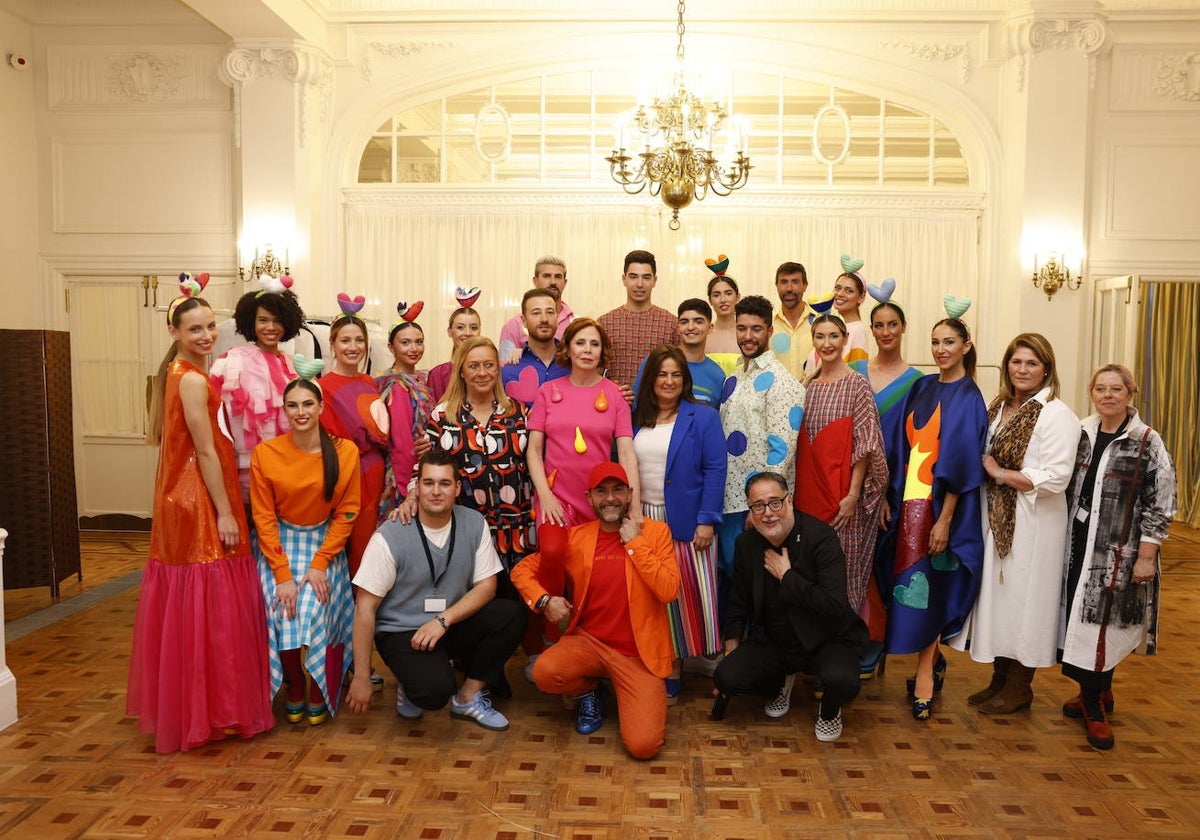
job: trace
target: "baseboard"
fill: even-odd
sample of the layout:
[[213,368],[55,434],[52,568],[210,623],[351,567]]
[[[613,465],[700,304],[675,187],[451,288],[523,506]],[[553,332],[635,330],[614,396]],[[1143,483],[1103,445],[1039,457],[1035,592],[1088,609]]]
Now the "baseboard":
[[147,532],[151,531],[151,519],[127,514],[103,514],[103,515],[79,517],[79,527],[80,531]]
[[5,666],[0,671],[0,730],[5,729],[18,721],[17,696],[17,687],[15,678],[10,669]]

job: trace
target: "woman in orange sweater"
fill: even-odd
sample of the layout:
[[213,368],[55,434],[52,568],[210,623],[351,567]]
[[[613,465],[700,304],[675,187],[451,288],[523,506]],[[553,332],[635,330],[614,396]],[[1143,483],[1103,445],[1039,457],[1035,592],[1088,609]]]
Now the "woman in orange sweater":
[[358,448],[348,440],[330,437],[319,423],[323,401],[320,386],[305,379],[296,379],[283,390],[284,409],[291,427],[290,433],[259,444],[252,452],[250,486],[253,515],[257,531],[259,571],[268,612],[272,698],[285,680],[288,684],[286,712],[289,722],[300,723],[306,716],[311,726],[323,723],[335,710],[351,657],[351,636],[354,605],[344,548],[361,510]]

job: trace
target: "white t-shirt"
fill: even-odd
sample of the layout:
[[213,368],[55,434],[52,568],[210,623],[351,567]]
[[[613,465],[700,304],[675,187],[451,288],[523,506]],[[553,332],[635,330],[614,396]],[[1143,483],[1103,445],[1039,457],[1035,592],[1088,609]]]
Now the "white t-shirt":
[[[396,581],[396,563],[383,537],[377,532],[371,538],[364,552],[359,569],[353,580],[356,586],[381,598],[386,596]],[[475,551],[475,569],[472,581],[473,585],[503,570],[503,566],[496,552],[488,529],[484,528],[480,542]],[[440,528],[424,527],[426,538],[440,549],[448,542],[451,522]]]
[[634,439],[634,444],[640,480],[640,496],[643,503],[658,506],[665,506],[665,476],[667,456],[675,421],[659,423],[652,427],[639,429]]

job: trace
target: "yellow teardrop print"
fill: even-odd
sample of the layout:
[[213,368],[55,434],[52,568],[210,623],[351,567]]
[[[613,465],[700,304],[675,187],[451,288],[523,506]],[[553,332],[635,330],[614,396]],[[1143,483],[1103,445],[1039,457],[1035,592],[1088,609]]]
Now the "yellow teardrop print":
[[574,443],[575,451],[579,454],[584,454],[587,450],[587,445],[581,430],[577,425]]

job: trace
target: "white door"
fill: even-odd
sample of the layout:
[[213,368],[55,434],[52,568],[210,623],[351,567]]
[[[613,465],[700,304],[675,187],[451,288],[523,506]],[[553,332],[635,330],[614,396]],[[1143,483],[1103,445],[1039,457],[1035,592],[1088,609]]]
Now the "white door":
[[[1136,343],[1140,279],[1136,274],[1102,279],[1096,282],[1093,305],[1091,356],[1087,374],[1104,364],[1117,363],[1125,365],[1136,373],[1137,352]],[[1084,392],[1076,404],[1080,406],[1091,406]],[[1086,388],[1086,380],[1080,386]]]
[[1091,369],[1110,363],[1120,363],[1134,369],[1136,358],[1135,346],[1140,278],[1136,274],[1107,278],[1097,281],[1093,307],[1093,327]]
[[[166,326],[166,308],[178,292],[178,280],[172,276],[71,276],[67,278],[71,343],[79,517],[121,514],[147,519],[152,517],[154,484],[158,449],[145,443],[148,404],[152,380],[171,341]],[[205,295],[217,307],[234,292],[232,278],[214,279]]]

